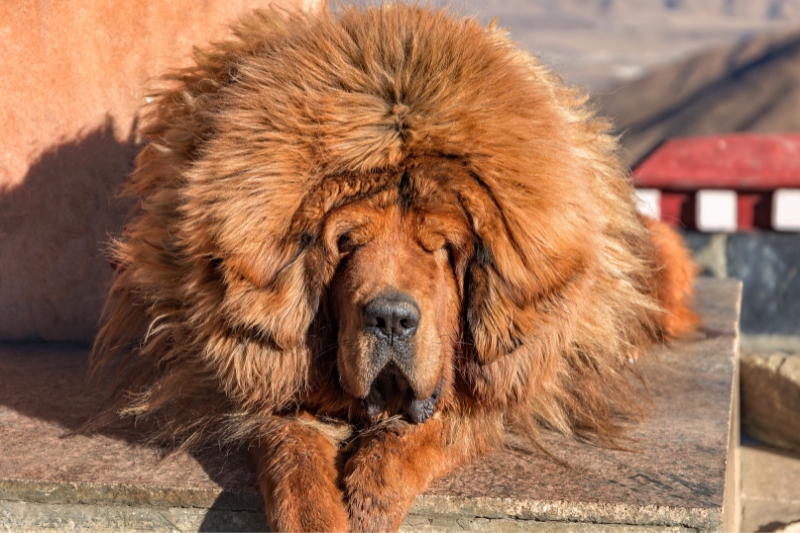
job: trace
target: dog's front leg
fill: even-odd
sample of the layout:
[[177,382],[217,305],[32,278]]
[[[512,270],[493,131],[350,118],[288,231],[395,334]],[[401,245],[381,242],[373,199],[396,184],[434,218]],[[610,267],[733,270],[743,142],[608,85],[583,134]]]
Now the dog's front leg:
[[459,442],[448,442],[449,429],[446,419],[430,419],[422,424],[410,424],[401,422],[385,428],[378,433],[365,439],[358,450],[346,463],[344,475],[345,494],[350,514],[353,531],[396,531],[417,495],[423,491],[433,479],[439,477],[467,458],[464,453],[465,447]]
[[338,486],[336,464],[337,440],[310,418],[278,418],[265,425],[261,438],[257,441],[254,454],[260,488],[264,498],[267,518],[271,531],[349,531],[350,527],[342,493]]

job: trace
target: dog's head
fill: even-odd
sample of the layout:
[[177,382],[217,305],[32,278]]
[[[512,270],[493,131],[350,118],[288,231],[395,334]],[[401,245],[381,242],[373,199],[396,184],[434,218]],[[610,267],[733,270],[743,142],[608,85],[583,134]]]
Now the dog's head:
[[448,390],[452,379],[453,359],[463,340],[462,316],[466,265],[473,252],[472,235],[466,215],[454,198],[436,185],[449,181],[441,175],[464,170],[428,163],[404,170],[398,182],[398,172],[393,172],[395,186],[362,200],[347,204],[331,213],[325,223],[324,238],[331,253],[338,254],[338,263],[328,293],[338,332],[337,365],[343,389],[362,400],[368,415],[406,413],[414,422],[423,422],[433,413],[442,392]]
[[[306,194],[288,226],[288,238],[276,239],[265,254],[238,255],[221,262],[228,285],[225,309],[231,322],[250,317],[248,329],[268,334],[287,353],[308,340],[306,336],[335,333],[336,375],[343,390],[361,402],[369,418],[400,414],[422,423],[434,413],[442,397],[449,397],[456,379],[470,380],[459,374],[456,358],[487,364],[527,343],[529,336],[543,333],[558,312],[552,310],[557,294],[584,267],[580,238],[562,243],[558,237],[521,235],[521,222],[545,228],[552,209],[545,205],[538,214],[516,213],[527,220],[510,219],[515,207],[502,190],[497,191],[472,169],[468,160],[429,154],[407,157],[401,165],[367,172],[349,172],[327,177]],[[273,280],[264,279],[263,267],[253,260],[285,256],[291,259],[277,265]],[[252,302],[264,298],[259,315],[252,314]],[[282,252],[276,245],[294,245],[291,253]],[[324,310],[326,323],[319,324],[318,315]],[[545,241],[549,248],[536,248]],[[297,291],[288,283],[299,283]]]
[[615,200],[592,192],[607,173],[617,172],[603,124],[589,122],[576,93],[565,89],[536,60],[517,51],[499,31],[422,8],[397,5],[390,9],[346,9],[339,14],[299,15],[288,23],[276,14],[256,14],[239,30],[239,39],[198,57],[196,69],[182,73],[177,86],[160,94],[145,133],[152,141],[140,156],[130,189],[144,199],[139,218],[130,225],[115,260],[123,266],[115,289],[126,297],[100,337],[102,343],[117,344],[118,330],[150,324],[147,349],[169,372],[200,374],[235,402],[280,410],[296,404],[316,358],[308,337],[323,308],[329,306],[338,337],[336,371],[344,391],[364,402],[368,414],[403,412],[421,423],[459,378],[457,358],[485,366],[527,344],[559,335],[555,322],[571,320],[563,303],[597,256],[591,245],[606,222],[599,202]]

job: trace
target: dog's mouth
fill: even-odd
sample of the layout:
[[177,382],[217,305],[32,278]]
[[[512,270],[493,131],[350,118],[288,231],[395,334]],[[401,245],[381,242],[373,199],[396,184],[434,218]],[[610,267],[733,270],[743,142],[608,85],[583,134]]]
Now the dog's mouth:
[[368,416],[372,419],[376,419],[382,412],[395,413],[405,413],[415,423],[424,423],[433,415],[442,389],[442,379],[438,384],[431,396],[423,400],[417,399],[411,386],[406,378],[400,370],[393,362],[389,362],[378,375],[372,384],[368,395],[363,401]]

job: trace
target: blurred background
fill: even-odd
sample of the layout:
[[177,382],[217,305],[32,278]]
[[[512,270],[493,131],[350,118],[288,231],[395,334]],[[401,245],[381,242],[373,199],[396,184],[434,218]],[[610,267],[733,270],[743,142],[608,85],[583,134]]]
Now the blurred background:
[[[800,0],[473,0],[449,3],[451,7],[487,22],[496,16],[501,26],[509,29],[512,40],[542,58],[570,84],[588,88],[604,113],[612,117],[623,134],[627,163],[634,165],[666,137],[738,131],[797,131],[800,127]],[[677,116],[692,106],[691,116]],[[695,106],[701,97],[706,105]]]

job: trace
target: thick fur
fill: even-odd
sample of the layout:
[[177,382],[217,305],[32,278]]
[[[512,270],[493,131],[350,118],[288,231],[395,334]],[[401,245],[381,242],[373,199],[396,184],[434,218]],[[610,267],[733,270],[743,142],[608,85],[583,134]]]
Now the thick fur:
[[[196,66],[171,77],[169,87],[157,94],[143,132],[149,140],[126,187],[139,206],[112,254],[118,269],[94,352],[98,366],[119,359],[120,387],[112,416],[162,414],[164,434],[181,436],[189,444],[205,439],[252,443],[271,527],[290,530],[396,529],[415,497],[432,479],[502,443],[504,430],[515,428],[535,440],[539,428],[546,427],[602,443],[614,443],[626,421],[639,415],[638,391],[629,361],[650,344],[689,331],[697,321],[689,308],[694,271],[686,251],[669,228],[637,216],[632,185],[615,154],[618,147],[606,121],[594,117],[581,92],[566,87],[535,58],[517,50],[500,30],[426,8],[395,5],[306,15],[262,12],[247,17],[235,28],[236,38],[196,53]],[[390,285],[415,296],[423,315],[408,382],[420,399],[439,394],[434,413],[423,423],[411,423],[398,405],[387,405],[378,417],[367,415],[362,401],[373,377],[364,367],[369,350],[354,315],[366,297]]]

